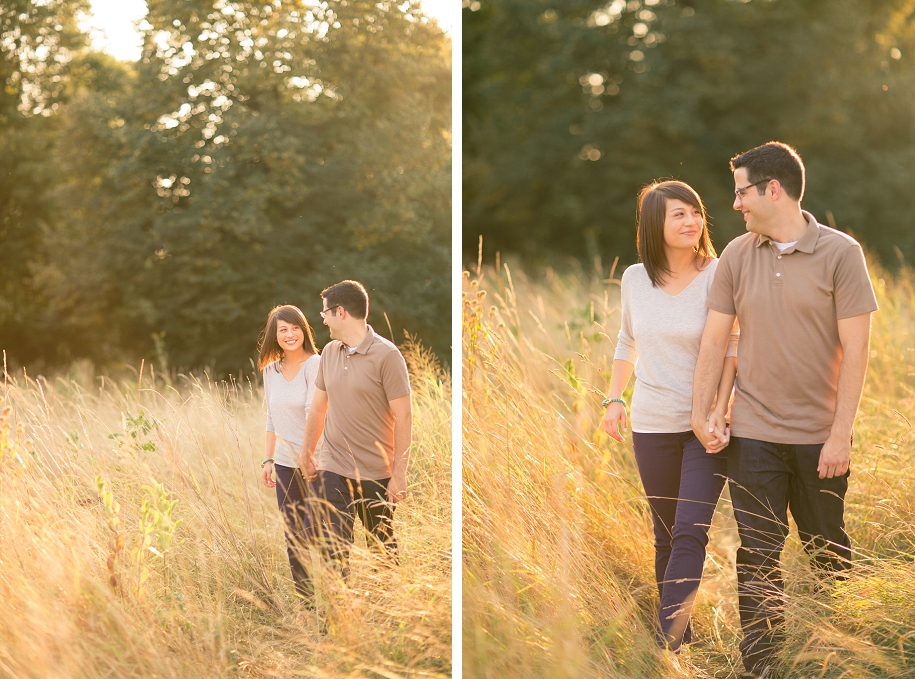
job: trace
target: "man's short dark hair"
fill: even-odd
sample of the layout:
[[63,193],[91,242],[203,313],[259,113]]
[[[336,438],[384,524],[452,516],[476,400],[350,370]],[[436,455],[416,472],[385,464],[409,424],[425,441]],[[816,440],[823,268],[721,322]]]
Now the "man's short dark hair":
[[[757,147],[733,157],[730,162],[730,168],[732,172],[741,167],[746,168],[748,180],[751,184],[770,179],[777,179],[787,195],[795,200],[800,201],[803,196],[805,188],[805,168],[802,160],[795,149],[786,144],[773,141]],[[765,193],[766,183],[757,185],[757,190],[760,195]]]
[[361,283],[351,280],[346,280],[322,290],[321,296],[327,303],[328,309],[339,306],[344,308],[350,316],[360,319],[367,318],[369,307],[369,298],[367,292]]

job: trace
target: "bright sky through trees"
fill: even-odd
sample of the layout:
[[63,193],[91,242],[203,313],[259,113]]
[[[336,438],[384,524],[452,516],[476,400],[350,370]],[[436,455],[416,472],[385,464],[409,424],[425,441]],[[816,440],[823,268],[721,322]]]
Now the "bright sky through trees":
[[[91,0],[91,14],[86,23],[91,29],[93,46],[108,52],[119,59],[132,61],[140,58],[141,40],[135,28],[135,23],[144,17],[147,10],[145,0]],[[457,0],[421,0],[422,7],[428,15],[435,18],[446,31],[451,31],[451,14],[457,11]]]

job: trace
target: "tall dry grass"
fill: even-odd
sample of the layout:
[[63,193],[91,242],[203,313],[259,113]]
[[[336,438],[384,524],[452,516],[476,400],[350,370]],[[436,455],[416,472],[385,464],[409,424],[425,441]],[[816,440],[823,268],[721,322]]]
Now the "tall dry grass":
[[118,383],[77,365],[70,374],[51,379],[9,375],[0,390],[0,676],[21,678],[130,677],[445,677],[451,673],[450,379],[428,354],[414,347],[408,354],[414,392],[414,442],[409,476],[413,497],[397,508],[395,523],[401,549],[399,567],[376,568],[374,552],[358,540],[351,561],[351,577],[345,585],[316,559],[321,617],[302,611],[294,598],[275,492],[261,485],[259,464],[263,457],[264,409],[262,387],[249,381],[216,382],[203,377],[181,376],[169,380],[146,371]]
[[[600,431],[601,400],[608,384],[619,323],[619,273],[596,264],[591,272],[579,269],[563,274],[548,269],[534,280],[508,265],[465,272],[463,312],[463,489],[463,660],[466,677],[558,677],[562,678],[733,677],[742,670],[737,645],[739,638],[734,567],[737,539],[727,494],[721,500],[711,530],[711,543],[694,616],[694,643],[686,654],[672,660],[654,647],[652,626],[657,604],[649,510],[642,494],[630,442],[618,445]],[[857,423],[847,507],[847,527],[857,556],[851,579],[819,594],[793,528],[783,561],[787,580],[787,642],[783,658],[785,677],[915,677],[915,449],[911,423],[915,414],[915,273],[906,267],[895,277],[875,265],[871,268],[881,311],[874,316],[869,374]]]

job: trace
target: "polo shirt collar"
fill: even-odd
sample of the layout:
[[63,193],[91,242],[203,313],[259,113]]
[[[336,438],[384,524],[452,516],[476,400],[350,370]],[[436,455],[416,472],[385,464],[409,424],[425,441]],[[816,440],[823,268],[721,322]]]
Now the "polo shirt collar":
[[[808,223],[807,229],[800,239],[790,248],[780,254],[789,254],[795,251],[800,251],[811,255],[814,251],[820,234],[820,227],[813,215],[805,210],[801,211]],[[773,240],[769,236],[758,234],[757,248]]]
[[[367,334],[356,348],[354,353],[366,354],[369,348],[374,341],[375,335],[373,328],[369,325],[367,325]],[[341,343],[341,346],[345,349],[347,345]]]

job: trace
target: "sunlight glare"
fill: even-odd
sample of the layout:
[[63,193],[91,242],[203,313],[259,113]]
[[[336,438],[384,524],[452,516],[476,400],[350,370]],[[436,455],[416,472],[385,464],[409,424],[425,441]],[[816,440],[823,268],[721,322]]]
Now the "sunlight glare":
[[[147,6],[145,0],[90,0],[90,14],[82,21],[82,26],[89,30],[93,47],[98,50],[107,52],[119,60],[128,61],[136,61],[141,57],[142,41],[136,25],[147,15]],[[459,9],[459,0],[421,0],[421,5],[425,14],[435,19],[446,33],[450,33],[452,25],[452,17]]]

